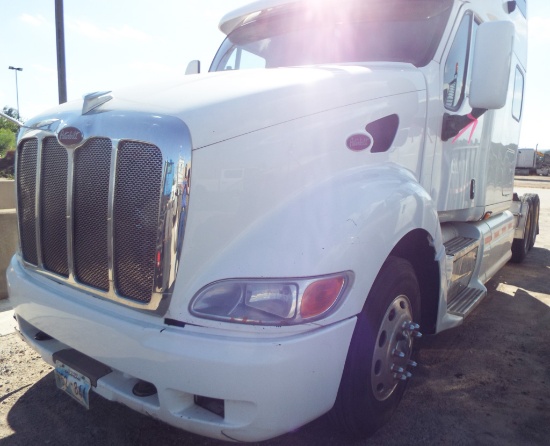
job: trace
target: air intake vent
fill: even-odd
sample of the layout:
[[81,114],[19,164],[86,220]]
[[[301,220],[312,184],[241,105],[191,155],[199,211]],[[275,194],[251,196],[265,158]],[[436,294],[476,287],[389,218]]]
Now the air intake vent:
[[42,152],[41,199],[41,234],[44,268],[62,276],[68,277],[69,271],[67,252],[67,187],[68,157],[66,149],[60,145],[54,137],[44,139]]
[[397,114],[392,114],[367,124],[366,129],[373,137],[374,143],[371,152],[374,153],[386,152],[390,149],[396,136],[399,125],[399,118]]
[[[54,134],[51,127],[33,130],[26,139],[24,132],[17,149],[17,200],[20,242],[19,251],[25,268],[91,295],[143,310],[161,311],[161,304],[170,298],[178,268],[187,211],[191,162],[191,143],[188,129],[182,121],[173,117],[131,113],[98,118],[94,115],[72,119],[70,123],[59,124]],[[64,144],[73,131],[83,137],[75,144]],[[132,138],[120,138],[123,132],[131,133]],[[92,130],[100,134],[89,135]]]
[[[20,144],[18,159],[18,175],[19,219],[23,259],[28,263],[65,278],[69,278],[71,270],[68,241],[72,239],[72,269],[75,282],[106,292],[110,291],[109,262],[109,198],[113,193],[110,188],[111,175],[112,141],[106,138],[93,138],[74,151],[73,156],[53,137],[46,137],[39,151],[37,139],[29,139]],[[157,242],[159,235],[159,215],[162,187],[163,163],[160,148],[149,144],[125,141],[121,143],[117,154],[116,183],[114,190],[113,230],[114,234],[113,250],[114,258],[113,267],[115,282],[114,292],[123,297],[145,303],[151,300],[155,277]],[[40,218],[36,219],[37,169],[40,170],[39,212]],[[72,161],[73,169],[72,193],[68,197],[69,165]],[[37,223],[41,242],[37,243]]]
[[17,172],[18,180],[17,184],[20,234],[22,254],[24,260],[33,265],[38,265],[36,230],[36,177],[38,145],[36,139],[31,139],[23,142],[19,148],[17,167]]
[[158,234],[162,170],[162,155],[159,149],[152,145],[134,142],[122,142],[118,150],[114,207],[115,272],[116,287],[120,294],[146,302],[150,301],[154,280],[156,246]]
[[108,235],[108,210],[110,170],[112,146],[110,139],[96,138],[89,141],[75,152],[74,165],[74,261],[76,279],[80,282],[105,291],[109,290]]

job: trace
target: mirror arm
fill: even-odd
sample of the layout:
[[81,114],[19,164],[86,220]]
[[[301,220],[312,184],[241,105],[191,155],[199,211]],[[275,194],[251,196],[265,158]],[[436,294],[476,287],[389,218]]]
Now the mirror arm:
[[199,60],[193,60],[188,63],[185,74],[187,75],[196,74],[200,74],[201,70],[201,64]]
[[484,114],[488,110],[481,108],[473,108],[470,114],[466,115],[452,115],[446,112],[443,116],[442,131],[441,137],[442,141],[447,141],[452,138],[459,134],[460,131],[472,123],[472,119],[469,117],[472,116],[476,120]]

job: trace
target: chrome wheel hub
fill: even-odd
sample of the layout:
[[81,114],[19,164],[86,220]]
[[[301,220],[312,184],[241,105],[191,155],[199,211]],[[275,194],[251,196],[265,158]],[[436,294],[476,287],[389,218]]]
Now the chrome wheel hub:
[[416,366],[415,362],[410,360],[412,349],[413,339],[422,336],[419,330],[419,325],[414,323],[410,301],[405,295],[400,295],[390,304],[383,318],[375,343],[371,373],[371,382],[373,393],[377,400],[384,401],[392,395],[400,381],[407,381],[412,375],[408,369]]

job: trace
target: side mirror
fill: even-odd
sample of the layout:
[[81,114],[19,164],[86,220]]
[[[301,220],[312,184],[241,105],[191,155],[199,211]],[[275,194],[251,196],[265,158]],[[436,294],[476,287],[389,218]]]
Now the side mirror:
[[515,29],[513,22],[503,21],[482,23],[477,30],[469,99],[471,108],[499,109],[505,106],[508,92],[514,41]]
[[198,60],[193,60],[191,61],[190,61],[186,69],[185,75],[195,74],[199,74],[200,72],[200,61]]

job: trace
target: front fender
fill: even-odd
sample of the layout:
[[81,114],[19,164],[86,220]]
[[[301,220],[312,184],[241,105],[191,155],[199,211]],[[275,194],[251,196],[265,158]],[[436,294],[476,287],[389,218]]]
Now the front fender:
[[[197,290],[209,283],[226,278],[288,277],[307,277],[351,270],[356,278],[347,296],[331,316],[314,324],[325,325],[353,316],[361,311],[368,292],[382,265],[392,250],[403,237],[415,229],[423,229],[435,243],[441,244],[440,229],[435,209],[429,196],[409,171],[394,164],[360,166],[340,172],[318,183],[311,184],[275,201],[271,210],[256,215],[248,208],[224,218],[213,216],[206,224],[187,228],[182,267],[173,299],[183,299],[177,312],[168,317],[202,325],[221,325],[216,322],[195,319],[183,307]],[[207,190],[198,192],[193,200],[206,200]]]

